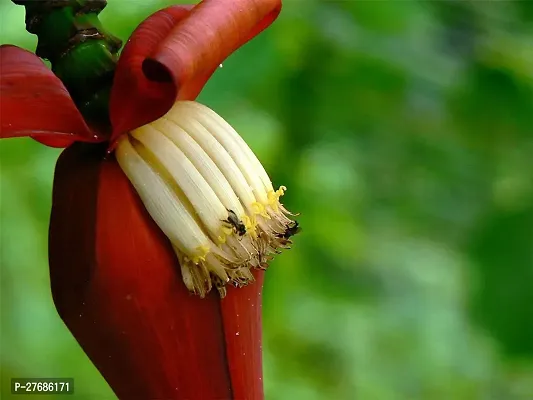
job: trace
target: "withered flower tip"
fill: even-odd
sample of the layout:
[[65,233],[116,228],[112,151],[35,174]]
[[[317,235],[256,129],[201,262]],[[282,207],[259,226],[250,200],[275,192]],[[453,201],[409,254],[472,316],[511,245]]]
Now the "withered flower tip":
[[290,246],[290,235],[295,233],[296,223],[289,218],[292,214],[279,202],[286,189],[283,185],[276,190],[261,163],[239,134],[220,116],[205,106],[193,101],[178,101],[164,116],[121,137],[116,148],[117,161],[135,188],[151,216],[170,241],[180,262],[183,280],[189,290],[203,297],[215,286],[224,298],[227,283],[240,287],[254,281],[250,268],[266,268],[273,255]]

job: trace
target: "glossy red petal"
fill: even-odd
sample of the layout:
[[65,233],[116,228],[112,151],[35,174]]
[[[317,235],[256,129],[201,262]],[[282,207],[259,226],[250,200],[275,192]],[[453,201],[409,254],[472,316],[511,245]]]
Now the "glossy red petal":
[[[242,385],[261,381],[257,362],[243,360],[261,353],[257,338],[261,328],[257,325],[258,296],[247,289],[231,291],[222,302],[214,292],[204,299],[189,294],[184,286],[176,259],[168,242],[146,212],[128,181],[114,160],[102,161],[103,149],[76,144],[63,152],[58,162],[54,184],[50,234],[50,264],[52,291],[57,310],[65,323],[120,399],[124,400],[153,399],[262,399],[259,395],[241,397]],[[232,335],[236,328],[243,334]],[[250,365],[250,371],[239,370]],[[232,330],[224,334],[224,327]]]
[[259,400],[264,399],[262,373],[262,291],[264,276],[264,271],[253,271],[257,282],[243,288],[229,288],[227,296],[221,302],[223,322],[226,340],[226,347],[233,394],[234,399]]
[[125,49],[125,59],[119,61],[116,77],[111,98],[111,118],[113,125],[113,134],[112,139],[116,139],[118,135],[159,118],[167,112],[176,99],[194,100],[217,67],[233,52],[271,24],[281,11],[281,0],[204,0],[189,12],[178,6],[166,9],[155,14],[144,22],[133,34]]
[[0,53],[0,138],[27,136],[33,137],[40,142],[53,147],[64,147],[76,141],[98,141],[98,137],[89,129],[73,102],[67,90],[61,82],[44,64],[36,55],[15,46],[1,45]]

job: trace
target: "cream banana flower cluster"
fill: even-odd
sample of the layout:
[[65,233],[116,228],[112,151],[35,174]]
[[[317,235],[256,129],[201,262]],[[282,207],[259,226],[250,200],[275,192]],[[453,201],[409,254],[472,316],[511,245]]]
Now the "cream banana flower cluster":
[[203,297],[215,286],[223,298],[226,293],[225,285],[243,286],[253,281],[252,268],[266,268],[273,255],[290,246],[290,237],[298,231],[298,223],[288,218],[294,215],[287,211],[279,201],[285,190],[283,186],[275,190],[265,170],[250,148],[232,127],[216,113],[201,104],[190,101],[179,101],[162,118],[122,136],[116,148],[116,156],[119,164],[138,193],[150,215],[171,242],[180,263],[184,283],[189,290]]

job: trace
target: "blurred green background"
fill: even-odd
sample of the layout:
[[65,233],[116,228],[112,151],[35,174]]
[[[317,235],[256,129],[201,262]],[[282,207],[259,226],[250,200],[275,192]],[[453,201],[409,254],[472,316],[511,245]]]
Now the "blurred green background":
[[[230,121],[254,149],[277,184],[289,187],[284,201],[290,210],[301,212],[302,234],[296,237],[294,248],[275,260],[266,276],[264,316],[266,398],[272,400],[533,399],[533,98],[533,1],[480,2],[340,1],[286,0],[281,17],[269,30],[229,58],[210,81],[199,99]],[[52,305],[47,267],[47,234],[54,164],[60,152],[27,139],[13,139],[0,142],[1,350],[2,398],[9,398],[9,379],[14,376],[73,376],[76,380],[76,399],[111,399],[115,397],[60,321]],[[125,40],[142,18],[173,1],[110,0],[101,17],[107,29]],[[24,9],[4,0],[0,5],[1,43],[12,43],[33,50],[37,39],[24,30]]]

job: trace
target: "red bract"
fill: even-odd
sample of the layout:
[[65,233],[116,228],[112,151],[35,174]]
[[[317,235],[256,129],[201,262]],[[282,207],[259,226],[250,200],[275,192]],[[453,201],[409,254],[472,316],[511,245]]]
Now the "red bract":
[[207,0],[196,6],[173,6],[155,13],[140,25],[129,40],[117,66],[110,102],[111,136],[90,129],[79,113],[63,84],[35,55],[14,46],[0,46],[1,138],[29,136],[49,146],[67,147],[58,160],[54,182],[49,244],[49,255],[52,293],[58,313],[120,399],[263,399],[261,356],[261,305],[262,271],[255,274],[257,282],[244,288],[229,288],[227,296],[222,300],[212,291],[205,299],[189,294],[182,281],[176,259],[169,242],[149,216],[128,180],[112,156],[104,157],[119,135],[157,119],[167,112],[176,99],[193,100],[220,63],[235,50],[273,22],[282,7],[279,0]]

